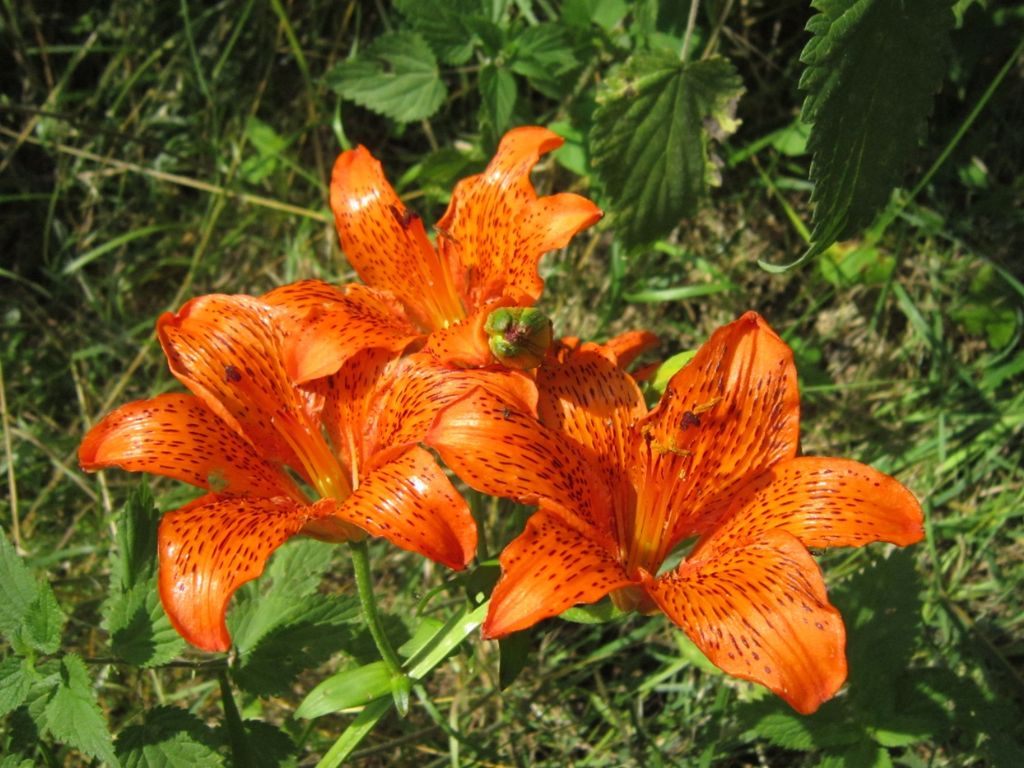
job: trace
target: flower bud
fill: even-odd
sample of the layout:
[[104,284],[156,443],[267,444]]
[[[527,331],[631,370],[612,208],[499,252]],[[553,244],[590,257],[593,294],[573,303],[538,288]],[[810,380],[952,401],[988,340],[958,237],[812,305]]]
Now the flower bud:
[[551,343],[553,334],[551,321],[543,312],[532,308],[506,307],[495,310],[488,316],[484,329],[488,336],[489,348],[496,359],[507,367],[522,370],[530,369],[538,366],[542,361]]

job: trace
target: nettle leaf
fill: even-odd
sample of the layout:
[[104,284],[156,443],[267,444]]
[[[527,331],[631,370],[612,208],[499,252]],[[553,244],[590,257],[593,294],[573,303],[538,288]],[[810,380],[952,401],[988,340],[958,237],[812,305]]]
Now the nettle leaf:
[[493,127],[496,133],[503,133],[510,123],[516,100],[517,92],[515,79],[508,69],[496,67],[492,64],[487,64],[481,69],[479,79],[479,86],[482,98],[481,109],[481,116],[486,123]]
[[459,65],[467,63],[471,58],[476,41],[467,20],[474,17],[485,19],[480,0],[395,0],[395,7],[405,17],[416,32],[420,33],[440,59],[446,64]]
[[15,649],[24,652],[30,647],[45,653],[53,653],[58,649],[65,619],[49,583],[36,578],[5,536],[0,536],[0,631]]
[[295,756],[296,748],[291,738],[287,733],[269,723],[258,720],[246,720],[242,724],[248,749],[247,761],[243,767],[234,760],[229,761],[233,768],[277,768],[295,763],[289,759]]
[[358,617],[358,602],[353,598],[330,598],[318,595],[304,598],[284,612],[281,622],[262,635],[253,645],[240,649],[238,666],[233,670],[234,680],[247,692],[262,696],[272,695],[284,691],[302,671],[318,666],[338,650],[342,626]]
[[55,653],[59,648],[64,625],[66,618],[59,606],[49,582],[41,581],[38,585],[38,595],[29,606],[23,621],[22,639],[36,649],[47,654]]
[[23,621],[31,605],[38,598],[38,585],[31,572],[5,536],[0,536],[0,631],[10,640],[20,630]]
[[834,703],[826,704],[814,714],[809,716],[798,715],[781,702],[770,699],[747,706],[742,713],[744,722],[749,724],[746,737],[752,740],[766,740],[777,746],[788,749],[808,751],[828,747],[839,747],[854,744],[863,739],[863,735],[854,724],[844,718],[841,707]]
[[111,557],[111,578],[108,598],[103,607],[104,627],[108,632],[112,654],[125,661],[144,667],[162,664],[178,656],[184,649],[185,643],[172,626],[159,600],[157,576],[157,538],[160,516],[147,485],[143,484],[131,496],[116,521],[115,536],[115,549]]
[[91,757],[95,757],[111,765],[119,765],[108,728],[97,702],[96,694],[84,663],[78,655],[68,654],[60,660],[60,680],[48,696],[40,718],[43,729],[55,739]]
[[338,64],[325,75],[327,84],[340,95],[368,109],[400,122],[411,122],[429,117],[435,113],[446,97],[448,91],[441,79],[436,58],[428,43],[418,33],[404,31],[384,34],[377,38],[354,58]]
[[15,656],[10,656],[0,663],[0,718],[23,704],[27,698],[33,682],[32,671],[26,660]]
[[733,115],[735,105],[744,88],[732,65],[720,57],[686,64],[669,52],[637,53],[611,75],[597,94],[598,106],[590,136],[594,166],[615,213],[614,224],[626,245],[641,245],[667,235],[681,219],[693,215],[709,186],[717,183],[717,170],[709,154],[709,140],[724,138],[739,126]]
[[127,727],[119,734],[116,744],[116,751],[124,768],[222,768],[225,762],[215,749],[217,739],[212,731],[196,717],[185,710],[174,707],[158,707],[145,713],[143,724]]
[[582,58],[576,55],[566,30],[562,25],[553,23],[542,23],[534,26],[527,26],[511,41],[510,68],[517,74],[524,76],[534,88],[553,99],[561,99],[565,95],[565,80],[580,68]]
[[111,583],[111,587],[127,591],[137,584],[154,578],[156,574],[157,537],[161,513],[156,509],[150,488],[144,482],[130,496],[116,522],[115,544],[116,548],[111,560],[112,583],[115,577],[120,584]]
[[112,597],[106,608],[106,628],[109,632],[111,651],[118,658],[141,667],[149,667],[163,664],[179,656],[185,648],[185,642],[173,627],[163,608],[159,597],[156,578],[135,585],[129,590]]
[[836,240],[849,237],[871,222],[904,176],[919,142],[923,139],[934,96],[944,77],[950,30],[953,24],[952,0],[816,0],[811,4],[820,11],[806,26],[813,36],[800,56],[806,67],[799,84],[807,94],[800,118],[813,125],[808,145],[813,154],[811,170],[814,209],[811,251],[819,253]]

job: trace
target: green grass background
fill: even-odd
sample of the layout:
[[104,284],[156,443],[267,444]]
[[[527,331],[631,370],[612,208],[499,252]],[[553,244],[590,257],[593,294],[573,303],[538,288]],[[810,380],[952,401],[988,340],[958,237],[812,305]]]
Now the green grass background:
[[[902,558],[887,558],[887,548],[826,553],[827,578],[851,625],[851,689],[808,726],[753,687],[719,676],[664,619],[639,617],[601,626],[549,621],[529,638],[530,661],[513,685],[500,692],[497,645],[471,640],[428,683],[436,711],[415,702],[407,719],[387,718],[352,758],[355,765],[1018,765],[1024,726],[1024,471],[1021,466],[1024,419],[1024,267],[1024,86],[1020,59],[929,184],[877,241],[854,240],[785,275],[767,275],[756,261],[789,262],[805,247],[799,223],[809,221],[808,157],[791,127],[801,101],[797,85],[807,3],[749,1],[732,6],[717,43],[745,79],[741,130],[721,149],[723,183],[702,211],[665,240],[628,256],[616,248],[607,222],[542,262],[548,288],[542,302],[560,332],[596,339],[637,327],[658,332],[661,358],[700,343],[712,329],[750,308],[763,313],[795,349],[802,379],[805,453],[856,457],[896,476],[918,494],[927,512],[927,539]],[[442,213],[452,182],[485,163],[498,134],[480,125],[477,61],[442,70],[450,95],[431,120],[402,126],[337,98],[322,75],[385,30],[403,25],[387,2],[47,2],[3,0],[0,39],[0,342],[4,529],[32,566],[52,583],[70,620],[63,645],[89,660],[102,707],[115,735],[158,703],[186,707],[212,723],[221,717],[215,682],[187,665],[147,670],[105,662],[98,608],[105,596],[113,516],[139,479],[116,471],[89,477],[77,468],[74,451],[83,432],[113,405],[175,388],[152,334],[155,317],[201,292],[258,293],[300,277],[352,280],[330,223],[325,194],[331,163],[344,142],[364,143],[381,159],[404,199],[433,221]],[[954,36],[954,57],[909,187],[964,123],[1022,35],[1020,4],[1006,3],[1002,17],[983,4],[970,5]],[[338,714],[307,724],[290,717],[303,695],[344,659],[339,655],[299,677],[288,696],[240,697],[245,714],[281,726],[297,744],[293,765],[314,763],[352,718]],[[413,612],[424,591],[444,578],[413,557],[379,545],[373,549],[382,608],[395,617]],[[511,123],[581,123],[578,105],[609,62],[594,56],[565,100],[521,87]],[[523,511],[481,500],[492,553],[522,526]],[[596,194],[590,181],[548,161],[535,176],[539,188]],[[510,3],[509,17],[558,18],[557,2]],[[343,547],[323,591],[348,595],[352,588]],[[189,498],[188,489],[158,481],[157,504],[167,510]],[[53,764],[80,765],[76,752],[52,744],[39,751]],[[919,716],[888,733],[873,711]],[[673,12],[661,9],[666,34],[679,31]],[[835,729],[856,739],[829,739]]]

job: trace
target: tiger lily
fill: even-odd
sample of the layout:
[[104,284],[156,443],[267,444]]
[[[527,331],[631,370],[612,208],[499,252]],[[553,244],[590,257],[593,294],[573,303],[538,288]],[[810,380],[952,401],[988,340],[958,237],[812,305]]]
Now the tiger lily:
[[567,192],[538,198],[528,176],[541,155],[561,146],[562,138],[543,127],[521,127],[507,132],[485,172],[462,180],[455,188],[447,212],[436,224],[436,244],[430,243],[422,220],[402,203],[384,175],[381,165],[364,146],[340,154],[334,166],[329,194],[337,231],[347,259],[364,283],[339,288],[337,297],[309,316],[289,351],[290,370],[297,381],[304,382],[335,372],[358,350],[372,346],[398,353],[423,345],[442,362],[464,367],[492,365],[499,362],[491,352],[485,325],[492,311],[502,307],[530,307],[544,288],[536,267],[543,253],[565,246],[574,234],[597,221],[603,214],[590,200]]
[[[799,398],[792,352],[759,315],[752,312],[717,330],[691,361],[671,379],[659,404],[648,412],[640,392],[613,350],[590,343],[561,349],[538,370],[540,424],[485,392],[476,391],[443,410],[426,438],[456,474],[475,489],[538,506],[523,531],[500,556],[502,572],[482,631],[493,639],[521,630],[576,605],[593,603],[608,595],[619,609],[666,613],[716,665],[729,674],[765,685],[802,713],[810,713],[835,694],[846,678],[845,630],[841,617],[828,600],[822,574],[807,548],[860,545],[879,540],[906,546],[922,538],[922,510],[912,494],[894,479],[854,460],[799,456]],[[673,554],[685,553],[677,566],[665,565]]]
[[166,394],[120,406],[91,429],[79,448],[79,462],[86,471],[115,467],[173,477],[207,491],[205,495],[163,516],[158,532],[160,597],[173,625],[184,638],[202,650],[223,651],[231,646],[224,615],[233,591],[262,572],[271,553],[292,535],[303,534],[329,541],[357,540],[370,533],[453,568],[462,569],[475,554],[476,528],[468,507],[428,451],[417,444],[440,407],[480,385],[529,411],[535,407],[535,386],[521,373],[492,370],[483,381],[475,371],[452,372],[417,354],[395,361],[382,350],[368,349],[354,356],[343,372],[299,389],[287,374],[284,358],[285,339],[312,309],[336,298],[319,283],[306,282],[280,288],[262,297],[213,295],[192,299],[177,314],[165,313],[157,322],[157,333],[173,375],[192,392]]

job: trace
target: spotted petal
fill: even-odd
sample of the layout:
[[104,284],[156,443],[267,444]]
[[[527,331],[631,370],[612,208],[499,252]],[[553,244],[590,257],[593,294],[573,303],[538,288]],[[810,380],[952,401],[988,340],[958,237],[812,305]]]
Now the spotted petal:
[[207,495],[190,506],[164,514],[158,532],[159,570],[159,591],[165,609],[175,629],[192,645],[207,651],[225,651],[231,646],[225,619],[227,605],[233,593],[243,584],[260,575],[273,551],[311,520],[330,513],[330,508],[315,509],[281,497],[273,499],[219,498]]
[[335,373],[355,354],[365,348],[379,348],[397,354],[422,335],[408,320],[401,306],[389,295],[362,285],[353,284],[346,286],[345,295],[329,306],[312,311],[285,343],[285,362],[290,375],[298,384]]
[[271,497],[284,495],[299,500],[303,496],[285,472],[263,459],[246,438],[232,429],[197,397],[187,394],[164,394],[152,399],[132,402],[110,413],[89,431],[79,447],[79,461],[83,469],[90,471],[116,466],[129,471],[148,472],[173,478],[213,492]]
[[796,454],[799,432],[799,400],[796,373],[791,350],[756,313],[750,312],[736,321],[717,330],[689,364],[672,377],[659,405],[636,427],[637,459],[633,464],[635,485],[642,489],[638,516],[647,519],[650,529],[669,532],[660,543],[659,562],[677,542],[708,527],[746,478]]
[[446,259],[457,289],[464,299],[467,311],[471,312],[492,299],[507,295],[521,304],[531,304],[539,297],[544,285],[536,269],[540,257],[548,251],[565,246],[576,233],[600,219],[602,213],[591,201],[577,195],[566,193],[538,198],[530,180],[530,172],[541,156],[563,144],[562,138],[545,128],[529,126],[514,129],[505,134],[494,157],[484,172],[461,181],[456,187],[448,211],[438,223],[438,246]]
[[425,442],[438,451],[447,465],[469,486],[484,493],[510,498],[525,504],[540,504],[589,531],[591,536],[611,547],[609,520],[610,493],[603,477],[592,470],[586,459],[585,450],[559,433],[540,424],[532,417],[485,391],[478,389],[443,410],[427,435]]
[[173,374],[229,425],[248,438],[268,460],[287,464],[298,471],[306,466],[295,450],[315,441],[304,403],[284,369],[281,334],[275,323],[279,310],[249,296],[208,295],[191,300],[177,314],[165,313],[157,322],[157,332]]
[[529,518],[525,531],[505,548],[500,558],[502,575],[493,593],[483,632],[485,637],[496,638],[527,628],[546,618],[560,614],[574,605],[595,603],[618,588],[637,583],[628,577],[614,554],[580,530],[568,524],[558,516],[541,509]]
[[809,714],[834,695],[846,679],[845,630],[839,613],[828,601],[820,569],[798,539],[782,531],[772,531],[752,542],[736,548],[708,548],[700,557],[685,562],[675,570],[659,578],[647,577],[648,592],[670,619],[681,627],[713,663],[729,674],[765,685],[801,713]]
[[475,555],[477,536],[476,525],[468,507],[429,452],[418,446],[394,450],[378,458],[375,467],[364,474],[358,487],[343,503],[336,505],[335,516],[376,536],[384,537],[401,548],[418,553],[454,569],[461,570]]
[[738,489],[720,518],[723,522],[705,540],[720,542],[728,540],[741,541],[756,539],[773,530],[783,530],[795,536],[807,547],[859,546],[879,540],[907,546],[923,538],[921,507],[912,494],[896,480],[866,465],[850,460],[815,457],[799,457],[779,464],[750,480]]
[[380,163],[363,146],[340,154],[335,163],[331,182],[330,199],[337,230],[348,261],[368,286],[392,292],[405,306],[411,318],[423,330],[442,327],[446,321],[463,317],[463,309],[436,252],[428,239],[421,219],[405,207],[386,178]]

